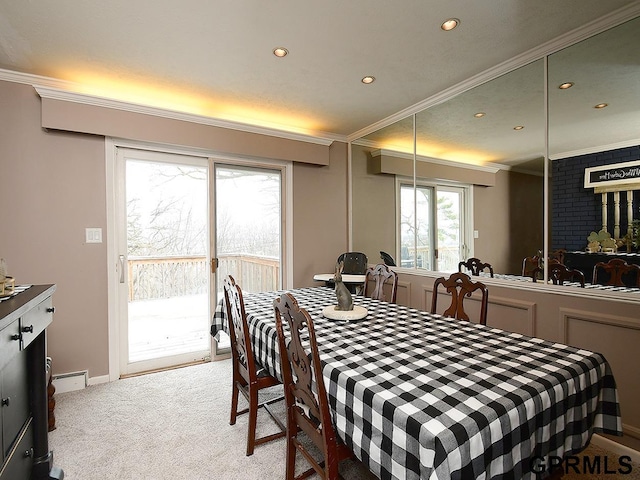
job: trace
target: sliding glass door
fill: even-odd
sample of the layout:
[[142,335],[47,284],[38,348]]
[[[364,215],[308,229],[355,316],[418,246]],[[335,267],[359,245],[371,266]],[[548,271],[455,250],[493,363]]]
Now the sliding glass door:
[[210,307],[209,303],[210,277],[208,265],[209,251],[209,168],[208,159],[131,149],[118,149],[118,168],[121,173],[119,266],[120,270],[120,334],[121,374],[129,374],[202,360],[210,357]]

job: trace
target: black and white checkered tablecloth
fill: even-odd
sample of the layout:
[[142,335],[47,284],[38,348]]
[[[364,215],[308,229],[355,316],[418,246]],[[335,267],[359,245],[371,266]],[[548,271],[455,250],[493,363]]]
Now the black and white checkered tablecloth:
[[[586,282],[583,288],[588,289],[602,291],[620,292],[635,293],[640,293],[640,287],[615,286],[587,283]],[[531,282],[533,281],[531,277],[515,275],[501,274],[495,274],[492,278],[524,282]],[[564,282],[563,286],[568,286],[582,288],[579,282]],[[479,276],[486,278],[491,278],[489,274],[481,271]],[[540,285],[545,283],[541,280],[539,280]],[[552,283],[550,279],[548,283]]]
[[[530,463],[533,457],[563,456],[584,449],[594,432],[621,434],[621,420],[615,380],[608,364],[600,354],[468,322],[460,322],[406,307],[354,296],[354,303],[368,309],[368,316],[363,320],[348,322],[333,321],[322,317],[322,308],[336,303],[332,289],[319,287],[291,290],[300,306],[307,309],[313,318],[325,367],[323,372],[338,434],[366,466],[381,479],[515,479],[534,478]],[[277,292],[244,295],[256,359],[274,375],[281,378],[273,305]],[[212,326],[212,334],[223,328],[225,316],[219,303]]]

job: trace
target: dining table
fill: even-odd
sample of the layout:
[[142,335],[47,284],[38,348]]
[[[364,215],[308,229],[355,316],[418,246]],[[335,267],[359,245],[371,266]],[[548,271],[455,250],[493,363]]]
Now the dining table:
[[[332,320],[323,316],[323,310],[337,303],[334,291],[326,287],[310,287],[287,290],[310,315],[314,323],[330,408],[337,433],[360,461],[380,479],[518,479],[541,478],[537,465],[546,460],[578,453],[588,445],[594,433],[623,434],[617,389],[610,366],[602,355],[587,350],[474,323],[456,320],[405,306],[353,295],[354,304],[367,310],[366,318],[355,321]],[[255,360],[272,375],[282,380],[273,302],[284,291],[243,294]],[[228,328],[223,300],[218,303],[211,326],[212,336]]]

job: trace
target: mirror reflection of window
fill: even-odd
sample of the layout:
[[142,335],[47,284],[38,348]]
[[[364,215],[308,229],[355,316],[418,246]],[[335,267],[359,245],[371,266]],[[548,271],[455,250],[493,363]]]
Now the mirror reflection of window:
[[414,268],[422,263],[417,261],[416,248],[417,243],[416,218],[416,203],[412,184],[401,184],[400,189],[400,209],[399,224],[400,236],[399,257],[401,261],[400,266],[407,268]]
[[464,226],[469,223],[465,221],[464,196],[464,189],[453,187],[443,187],[438,189],[437,200],[437,223],[438,229],[437,242],[438,254],[437,267],[438,271],[449,272],[453,272],[457,271],[459,262],[466,260],[465,250],[466,251],[465,237],[463,232]]
[[466,228],[470,223],[466,201],[468,187],[445,185],[416,184],[415,195],[413,185],[405,182],[400,182],[400,213],[398,226],[400,242],[398,256],[403,267],[448,272],[457,271],[458,263],[467,258],[469,233]]

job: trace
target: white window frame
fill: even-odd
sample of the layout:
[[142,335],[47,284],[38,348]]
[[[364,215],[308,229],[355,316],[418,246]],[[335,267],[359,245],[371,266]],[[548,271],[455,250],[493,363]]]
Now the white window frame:
[[[401,225],[400,221],[401,203],[401,186],[411,186],[414,190],[414,212],[416,209],[416,201],[415,192],[418,187],[425,187],[433,189],[434,197],[433,207],[431,212],[433,229],[432,230],[431,240],[434,244],[436,249],[438,248],[437,233],[438,228],[436,211],[438,190],[456,189],[462,191],[461,220],[461,255],[462,259],[468,258],[474,256],[473,239],[473,231],[474,227],[473,216],[473,185],[450,181],[443,181],[423,179],[414,179],[410,177],[396,176],[396,258],[401,259]],[[431,261],[436,266],[435,270],[439,271],[438,260],[432,257]],[[414,258],[417,258],[417,239],[414,243]],[[417,264],[414,263],[412,269],[418,269]]]

